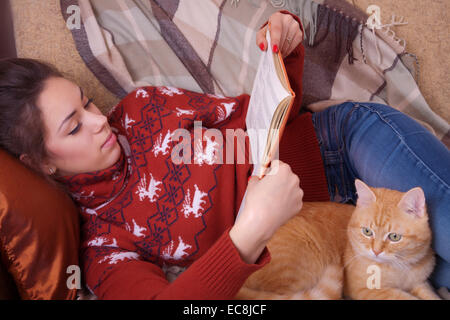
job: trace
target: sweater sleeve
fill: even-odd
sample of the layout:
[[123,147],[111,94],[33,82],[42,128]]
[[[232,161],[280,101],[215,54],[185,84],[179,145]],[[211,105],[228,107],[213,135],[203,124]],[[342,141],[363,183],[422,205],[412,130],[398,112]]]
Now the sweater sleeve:
[[289,115],[288,122],[289,123],[294,119],[295,119],[300,111],[302,100],[302,79],[304,63],[304,49],[303,44],[300,43],[292,53],[284,59],[284,61],[290,84],[292,89],[295,93],[295,98],[293,104],[292,109]]
[[140,119],[144,113],[149,114],[149,117],[153,117],[152,113],[158,113],[164,118],[170,115],[171,122],[177,123],[177,127],[187,129],[193,126],[195,121],[201,122],[201,126],[208,128],[218,128],[225,124],[229,123],[236,113],[241,114],[242,112],[240,97],[227,97],[196,92],[185,89],[161,86],[160,87],[146,86],[137,89],[131,92],[117,105],[107,114],[109,123],[113,126],[117,128],[125,134],[130,133],[132,128],[136,125],[136,119]]
[[153,299],[233,299],[249,275],[262,267],[271,260],[269,252],[266,247],[258,260],[253,264],[246,264],[241,258],[229,235],[228,228],[206,253],[194,262],[170,284],[160,267],[143,259],[135,252],[116,246],[88,246],[83,254],[84,270],[87,284],[99,299],[115,300],[120,299],[146,300]]

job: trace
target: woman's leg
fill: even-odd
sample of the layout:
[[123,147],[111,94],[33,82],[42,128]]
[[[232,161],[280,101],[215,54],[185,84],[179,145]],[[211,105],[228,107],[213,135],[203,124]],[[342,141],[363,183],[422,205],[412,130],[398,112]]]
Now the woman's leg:
[[347,102],[313,114],[313,121],[319,141],[327,177],[330,196],[333,201],[356,203],[356,192],[353,179],[358,178],[373,187],[382,187],[405,192],[414,187],[419,186],[424,190],[433,238],[433,247],[438,256],[438,262],[432,276],[433,284],[438,287],[443,286],[450,288],[450,152],[434,135],[410,117],[386,105],[368,102],[363,103]]

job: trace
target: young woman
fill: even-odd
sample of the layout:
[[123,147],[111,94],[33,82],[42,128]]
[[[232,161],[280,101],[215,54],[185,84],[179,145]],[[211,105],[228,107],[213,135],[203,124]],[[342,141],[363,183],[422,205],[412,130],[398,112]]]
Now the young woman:
[[[423,188],[428,201],[435,241],[435,248],[441,260],[436,270],[436,285],[449,287],[449,267],[450,255],[448,226],[450,222],[449,152],[437,139],[409,117],[387,106],[371,103],[345,103],[316,114],[298,114],[301,103],[301,80],[303,69],[304,48],[301,44],[303,29],[297,17],[281,12],[270,17],[274,48],[268,48],[264,38],[266,27],[257,32],[257,45],[263,50],[281,50],[292,87],[296,93],[294,107],[280,144],[280,161],[273,161],[268,175],[261,179],[249,178],[253,166],[246,161],[242,164],[232,155],[233,163],[214,163],[206,150],[216,147],[213,140],[204,137],[200,145],[195,138],[195,128],[204,134],[208,128],[215,128],[226,138],[226,129],[244,129],[249,97],[245,95],[231,98],[201,94],[167,87],[145,87],[133,91],[105,116],[100,111],[76,84],[63,78],[56,70],[39,62],[23,59],[0,61],[0,145],[35,171],[62,185],[79,204],[83,222],[82,265],[88,288],[102,299],[232,299],[247,277],[271,259],[265,245],[275,230],[300,210],[304,201],[355,201],[354,178],[358,178],[373,186],[404,190],[419,186]],[[180,141],[188,145],[183,151],[191,154],[192,162],[175,162],[172,157],[173,149]],[[173,133],[181,128],[192,134],[179,140]],[[247,193],[244,209],[235,221],[245,189]],[[248,145],[245,150],[248,161]]]

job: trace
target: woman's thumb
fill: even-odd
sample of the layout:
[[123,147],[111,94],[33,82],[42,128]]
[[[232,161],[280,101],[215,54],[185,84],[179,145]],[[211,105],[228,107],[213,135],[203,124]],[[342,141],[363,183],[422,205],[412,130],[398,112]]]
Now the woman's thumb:
[[283,162],[282,161],[278,159],[275,159],[271,161],[270,166],[267,170],[266,173],[266,175],[276,175],[278,171],[281,164],[283,164]]
[[250,176],[248,179],[248,186],[254,183],[259,180],[257,176]]

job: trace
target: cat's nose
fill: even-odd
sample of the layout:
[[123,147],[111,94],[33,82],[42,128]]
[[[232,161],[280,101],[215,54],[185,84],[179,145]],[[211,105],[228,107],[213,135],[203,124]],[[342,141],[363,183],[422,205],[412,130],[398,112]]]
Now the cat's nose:
[[382,250],[377,250],[372,248],[372,250],[375,255],[376,256],[378,256],[381,252],[382,254]]

